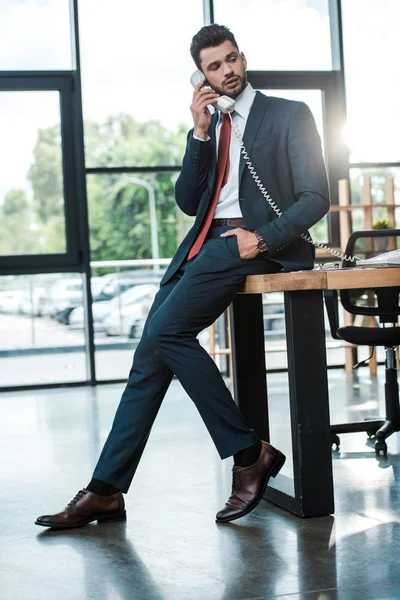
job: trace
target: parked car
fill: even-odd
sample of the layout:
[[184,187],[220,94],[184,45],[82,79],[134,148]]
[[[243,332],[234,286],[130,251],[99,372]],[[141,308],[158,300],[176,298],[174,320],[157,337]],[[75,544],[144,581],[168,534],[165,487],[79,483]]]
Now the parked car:
[[267,293],[263,297],[263,309],[264,331],[266,336],[283,335],[285,332],[285,319],[283,302],[284,304],[284,296],[282,292]]
[[83,298],[83,284],[81,276],[77,275],[76,277],[72,277],[64,278],[57,282],[51,289],[49,295],[49,306],[48,311],[49,315],[62,323],[67,324],[69,319],[69,315],[74,308],[82,304]]
[[[110,309],[111,301],[105,301],[103,302],[96,302],[92,303],[93,328],[95,332],[100,332],[104,331],[104,319],[106,315]],[[83,306],[78,306],[72,310],[69,316],[68,325],[71,329],[84,329],[84,311]]]
[[7,291],[0,291],[0,313],[10,313],[17,314],[20,309],[20,303],[22,296],[22,291],[14,290]]
[[33,287],[31,291],[24,291],[21,296],[19,304],[19,312],[25,315],[39,317],[44,316],[48,313],[49,307],[49,292],[47,288],[39,286]]
[[[102,302],[109,301],[136,285],[151,282],[155,284],[159,282],[163,274],[164,270],[156,271],[148,269],[137,269],[135,270],[123,271],[98,277],[92,277],[91,284],[92,288],[92,297],[94,302]],[[83,286],[81,277],[63,280],[57,285],[53,299],[53,309],[52,314],[58,321],[69,326],[71,312],[75,309],[83,306]]]
[[104,301],[111,300],[136,285],[149,283],[158,284],[163,276],[165,269],[156,270],[148,269],[138,269],[134,270],[122,271],[118,273],[114,273],[105,275],[100,278],[103,284],[96,295],[92,291],[93,299],[96,301]]
[[137,338],[141,336],[147,315],[158,289],[158,285],[150,284],[137,285],[120,296],[120,299],[114,298],[110,303],[111,307],[104,319],[104,329],[107,335],[118,335],[127,336],[130,338]]
[[[119,330],[119,326],[120,320],[119,316],[125,309],[131,305],[140,306],[143,301],[147,307],[149,297],[152,301],[158,289],[158,285],[151,283],[149,284],[141,284],[135,285],[118,296],[109,301],[99,302],[92,303],[92,309],[94,330],[98,332],[102,331],[106,331],[106,327],[105,322],[110,312],[117,315],[116,321],[117,325],[113,330],[111,327],[109,335],[120,335]],[[84,327],[84,314],[83,307],[78,307],[73,310],[70,315],[69,322],[70,327],[76,329]]]

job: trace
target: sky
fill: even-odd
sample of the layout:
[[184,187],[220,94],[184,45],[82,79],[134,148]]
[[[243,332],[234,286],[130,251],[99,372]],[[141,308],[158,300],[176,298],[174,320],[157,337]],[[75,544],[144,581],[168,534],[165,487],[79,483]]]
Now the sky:
[[[143,2],[127,0],[79,0],[84,117],[100,122],[111,114],[128,113],[139,121],[157,119],[168,128],[175,129],[180,121],[190,126],[191,121],[189,108],[192,92],[188,77],[195,68],[189,53],[190,38],[203,24],[202,0],[147,0]],[[400,92],[400,70],[395,70],[394,62],[398,52],[398,32],[400,25],[400,0],[343,0],[348,99],[348,121],[346,133],[353,160],[399,160],[400,118],[398,107]],[[283,70],[330,69],[330,39],[327,0],[215,0],[215,20],[230,27],[247,58],[249,69]],[[69,0],[0,0],[0,70],[71,69],[68,7]],[[30,93],[0,93],[0,160],[3,167],[0,173],[0,200],[9,189],[26,185],[25,176],[30,163],[38,129],[56,123],[58,101],[56,93]],[[309,102],[318,123],[321,119],[321,104],[305,93],[297,92],[295,97]]]

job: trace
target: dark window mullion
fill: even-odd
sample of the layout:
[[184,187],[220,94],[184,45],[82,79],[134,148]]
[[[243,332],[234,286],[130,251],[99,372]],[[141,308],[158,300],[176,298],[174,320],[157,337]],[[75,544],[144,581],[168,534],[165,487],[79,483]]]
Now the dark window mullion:
[[124,173],[136,173],[134,172],[142,173],[175,172],[179,172],[182,166],[178,165],[176,166],[163,166],[145,167],[147,166],[139,167],[129,166],[107,167],[91,167],[85,168],[86,174],[106,174],[117,173],[115,174]]

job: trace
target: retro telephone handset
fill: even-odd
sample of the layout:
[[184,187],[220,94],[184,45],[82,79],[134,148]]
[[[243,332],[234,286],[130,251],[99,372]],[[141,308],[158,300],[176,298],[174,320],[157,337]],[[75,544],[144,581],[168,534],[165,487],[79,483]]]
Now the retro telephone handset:
[[[232,128],[239,143],[242,154],[246,165],[257,186],[270,206],[279,217],[282,217],[282,212],[272,198],[260,180],[254,168],[243,142],[241,133],[237,127],[233,123],[231,113],[234,109],[235,101],[231,98],[225,95],[220,97],[218,101],[214,106],[224,114],[228,114],[232,124]],[[348,256],[330,248],[324,244],[317,242],[311,238],[311,236],[304,233],[300,236],[313,246],[324,250],[337,258],[346,261],[353,262],[358,258],[354,256]],[[205,81],[205,76],[200,70],[196,70],[191,76],[190,81],[193,87],[202,81]],[[285,247],[284,245],[276,250],[279,251]]]
[[[222,113],[226,114],[234,110],[235,101],[231,98],[227,96],[223,95],[224,96],[220,96],[218,102],[214,105],[216,109],[220,110]],[[205,87],[207,87],[206,79],[204,75],[200,70],[195,70],[191,77],[190,81],[193,87],[194,87],[198,84],[203,81],[206,83]]]

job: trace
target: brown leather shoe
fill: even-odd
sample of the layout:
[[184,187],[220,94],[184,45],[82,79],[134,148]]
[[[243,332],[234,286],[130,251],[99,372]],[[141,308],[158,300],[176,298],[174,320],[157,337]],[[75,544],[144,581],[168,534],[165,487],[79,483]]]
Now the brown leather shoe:
[[64,529],[84,526],[93,521],[103,522],[122,521],[126,519],[126,514],[124,500],[122,493],[118,492],[108,496],[100,496],[83,488],[62,512],[52,515],[46,515],[38,517],[35,524],[42,526],[60,529]]
[[239,518],[247,514],[256,507],[262,498],[270,477],[275,477],[285,462],[286,458],[282,453],[266,442],[262,441],[262,446],[259,458],[254,464],[249,467],[232,467],[233,475],[232,492],[223,509],[216,514],[216,522],[228,522]]

